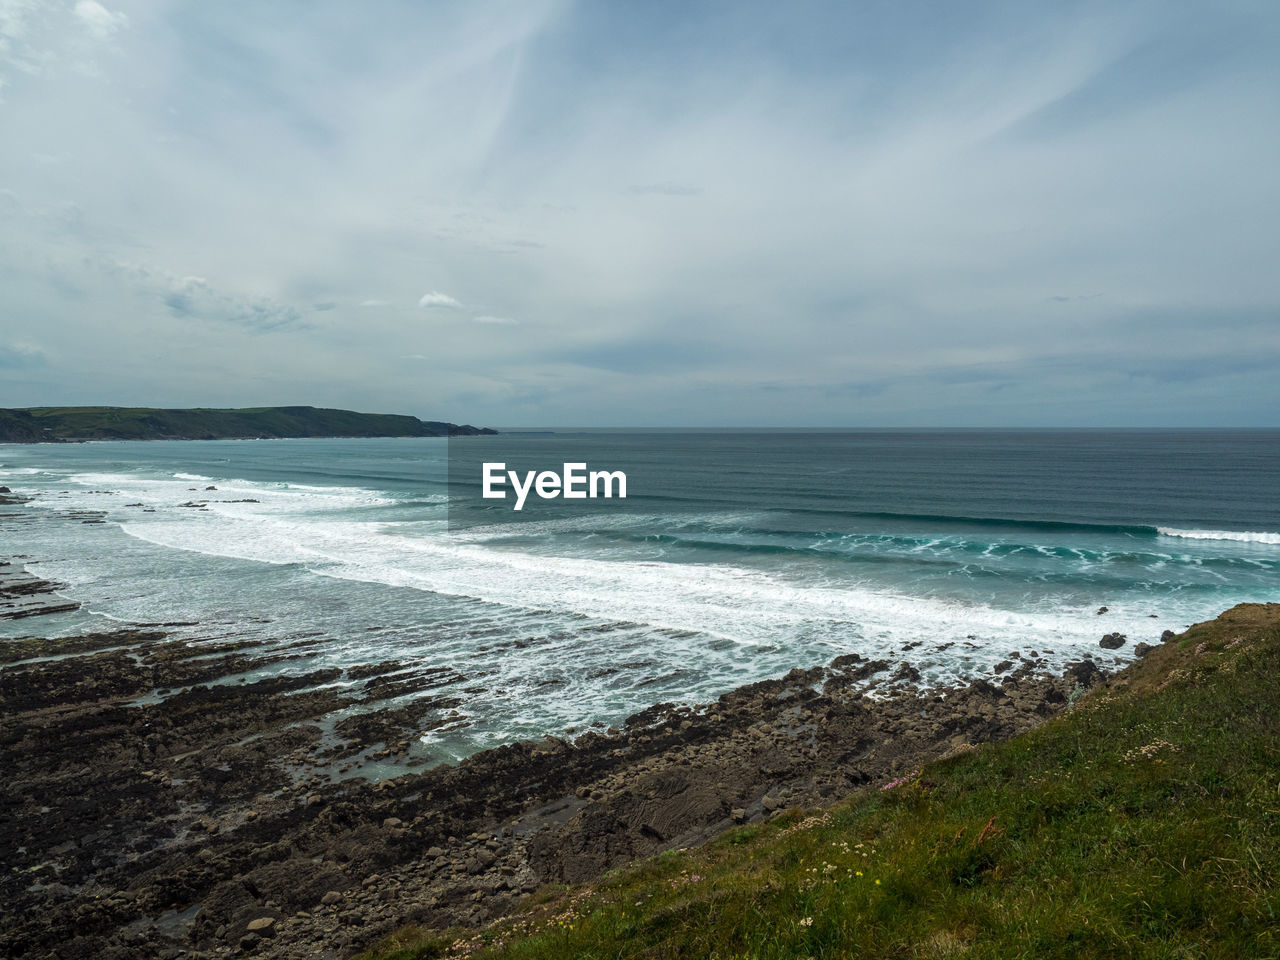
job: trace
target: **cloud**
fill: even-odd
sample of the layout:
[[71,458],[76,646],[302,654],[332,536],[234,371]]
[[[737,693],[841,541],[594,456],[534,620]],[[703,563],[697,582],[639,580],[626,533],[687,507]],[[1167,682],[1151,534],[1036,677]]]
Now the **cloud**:
[[235,324],[255,333],[263,333],[299,326],[300,314],[295,308],[275,302],[269,298],[247,296],[215,290],[203,277],[189,276],[168,283],[167,288],[160,291],[162,301],[174,317]]
[[714,366],[732,348],[719,344],[681,340],[678,349],[672,349],[673,340],[665,337],[628,338],[621,342],[599,344],[572,351],[568,357],[575,364],[606,371],[629,374],[643,374],[654,371],[665,373],[684,372],[699,368],[706,369]]
[[128,20],[124,13],[110,11],[96,0],[79,0],[74,5],[64,0],[0,0],[0,96],[0,105],[6,101],[9,87],[20,90],[43,78],[61,82],[69,73],[86,79],[101,77],[101,67],[96,58],[109,49]]
[[31,344],[14,343],[7,345],[0,345],[0,369],[27,369],[42,366],[47,363],[47,356],[43,350]]
[[[0,68],[6,73],[11,71],[21,74],[31,74],[39,71],[49,55],[33,37],[42,33],[49,16],[49,9],[46,0],[3,0],[0,4]],[[0,72],[0,93],[9,82]]]
[[668,181],[666,182],[630,186],[626,192],[635,195],[658,195],[672,197],[691,197],[701,195],[704,190],[700,187]]
[[110,38],[121,28],[127,24],[129,18],[122,12],[111,12],[95,0],[78,0],[73,11],[97,38],[105,40]]
[[[115,389],[115,401],[234,402],[240,385],[289,384],[293,398],[476,422],[582,422],[583,398],[594,423],[936,424],[1185,422],[1275,422],[1280,384],[1242,361],[1237,374],[1198,378],[1185,402],[1126,371],[1184,371],[1221,348],[1222,363],[1277,354],[1280,128],[1257,119],[1274,114],[1280,5],[1253,2],[1185,5],[1103,0],[1053,5],[976,0],[939,19],[905,5],[805,0],[795,9],[762,0],[677,6],[493,0],[454,4],[301,4],[288,16],[275,3],[0,0],[0,189],[0,282],[5,309],[48,348],[47,395],[34,399],[4,381],[16,403]],[[245,350],[245,336],[266,331],[277,349]],[[1215,335],[1236,317],[1259,320]]]
[[436,308],[457,308],[461,306],[460,302],[454,298],[443,293],[433,291],[422,295],[418,302],[419,307]]

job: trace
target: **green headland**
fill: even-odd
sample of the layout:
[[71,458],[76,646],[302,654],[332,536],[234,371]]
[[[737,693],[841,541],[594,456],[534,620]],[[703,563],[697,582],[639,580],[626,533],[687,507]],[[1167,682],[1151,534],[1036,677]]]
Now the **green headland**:
[[285,406],[232,409],[207,408],[173,409],[130,407],[38,407],[0,410],[0,442],[67,442],[89,440],[229,439],[345,437],[434,437],[487,434],[497,431],[441,421],[424,421],[410,415],[374,414],[306,406]]

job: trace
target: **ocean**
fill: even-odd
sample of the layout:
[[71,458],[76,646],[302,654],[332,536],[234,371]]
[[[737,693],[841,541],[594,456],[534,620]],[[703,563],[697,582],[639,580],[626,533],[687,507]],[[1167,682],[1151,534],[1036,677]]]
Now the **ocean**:
[[[135,623],[165,623],[179,637],[262,640],[291,656],[265,671],[357,666],[391,660],[441,672],[435,693],[462,700],[450,722],[425,735],[418,749],[433,761],[449,761],[504,742],[612,724],[656,702],[705,702],[737,686],[852,654],[913,663],[925,682],[948,684],[988,675],[1013,652],[1053,667],[1089,653],[1103,663],[1125,662],[1136,643],[1214,616],[1236,602],[1280,600],[1280,432],[1274,431],[562,431],[454,439],[351,439],[115,442],[0,446],[0,481],[33,501],[0,509],[0,556],[17,557],[83,605],[78,612],[0,623],[0,636],[65,635]],[[629,471],[627,501],[548,501],[524,514],[479,496],[478,462],[491,459],[557,469],[568,460]],[[1119,651],[1100,650],[1098,638],[1116,631],[1129,638]]]

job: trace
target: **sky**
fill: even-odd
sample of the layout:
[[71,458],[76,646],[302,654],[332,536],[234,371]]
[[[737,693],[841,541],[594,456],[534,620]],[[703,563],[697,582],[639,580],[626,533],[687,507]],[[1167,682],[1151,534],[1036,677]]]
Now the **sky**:
[[1280,3],[1259,2],[833,2],[522,0],[516,2],[0,0],[0,405],[330,406],[500,426],[1280,426]]

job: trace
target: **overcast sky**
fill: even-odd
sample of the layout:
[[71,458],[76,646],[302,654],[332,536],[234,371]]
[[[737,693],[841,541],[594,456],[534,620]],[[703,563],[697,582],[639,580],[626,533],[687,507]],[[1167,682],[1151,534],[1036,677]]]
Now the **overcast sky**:
[[1045,3],[777,2],[166,2],[162,0],[0,0],[0,406],[101,403],[154,406],[312,404],[497,425],[1280,425],[1280,3],[1258,2]]

